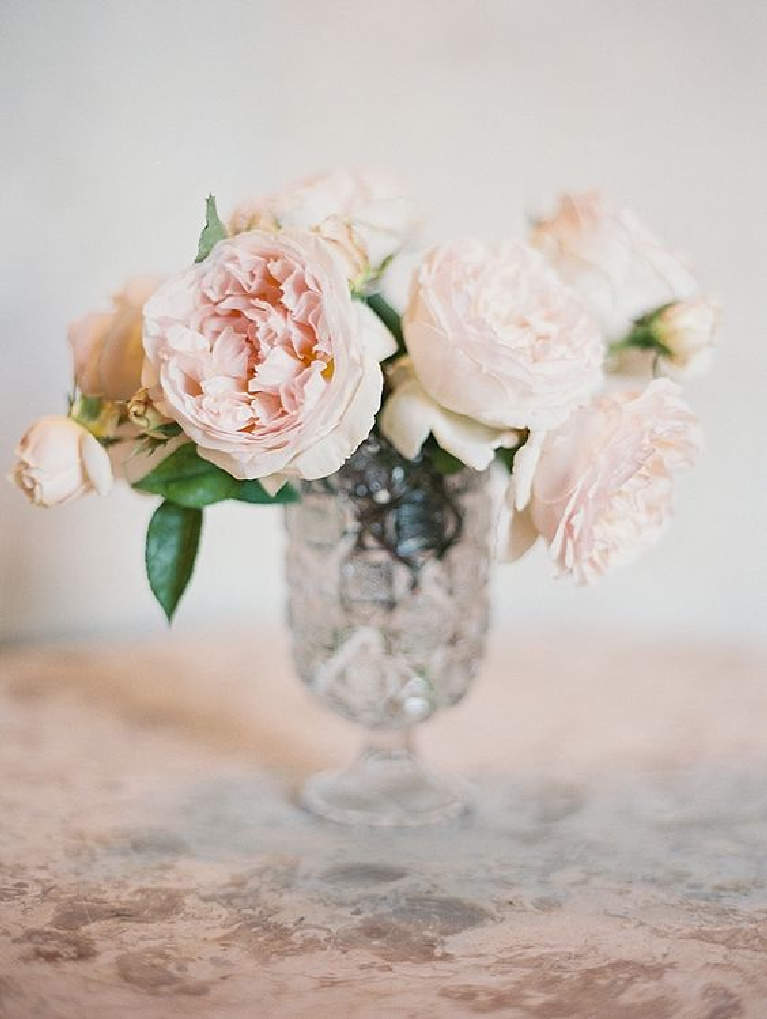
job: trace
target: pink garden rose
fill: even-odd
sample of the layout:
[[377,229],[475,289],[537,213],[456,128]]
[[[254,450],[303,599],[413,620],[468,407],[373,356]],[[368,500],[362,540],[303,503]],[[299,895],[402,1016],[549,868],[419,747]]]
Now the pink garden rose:
[[347,279],[331,247],[315,233],[283,230],[276,234],[258,229],[218,243],[206,260],[169,279],[145,305],[144,345],[147,358],[143,382],[159,412],[175,420],[198,446],[201,455],[241,479],[262,479],[273,492],[289,477],[318,478],[334,473],[368,434],[380,404],[382,377],[379,361],[395,352],[395,341],[366,305],[352,300]]
[[274,195],[244,203],[235,210],[229,221],[229,231],[234,234],[254,229],[298,228],[315,231],[332,245],[343,260],[350,279],[377,268],[401,248],[413,226],[413,216],[401,186],[390,176],[373,171],[359,171],[339,170],[328,174],[321,174],[296,182]]
[[142,333],[142,307],[161,282],[157,277],[134,277],[128,281],[125,287],[113,297],[113,310],[105,313],[90,313],[69,325],[68,337],[73,353],[76,385],[84,395],[104,398],[111,401],[128,401],[140,386],[143,360]]
[[671,517],[674,473],[694,463],[702,441],[696,419],[680,395],[680,387],[666,378],[651,381],[643,391],[625,391],[601,395],[589,406],[579,409],[557,430],[547,435],[536,465],[529,505],[513,516],[511,527],[511,559],[523,554],[539,537],[543,539],[560,574],[571,574],[578,584],[589,584],[615,566],[632,561],[659,538]]
[[689,298],[697,292],[698,284],[684,261],[659,241],[631,210],[596,192],[562,196],[558,209],[552,216],[536,223],[531,233],[531,243],[540,250],[562,279],[575,289],[599,321],[607,339],[613,341],[621,340],[628,334],[635,319],[668,303]]
[[525,428],[543,430],[557,426],[577,406],[587,401],[602,381],[603,345],[599,330],[575,294],[548,267],[538,252],[516,242],[493,247],[467,238],[439,246],[429,252],[415,273],[403,322],[405,341],[417,378],[429,397],[444,408],[495,429]]
[[112,475],[108,454],[91,433],[74,420],[63,416],[49,416],[38,420],[26,431],[16,449],[17,463],[10,478],[34,504],[46,507],[65,504],[92,490],[103,496],[111,489]]

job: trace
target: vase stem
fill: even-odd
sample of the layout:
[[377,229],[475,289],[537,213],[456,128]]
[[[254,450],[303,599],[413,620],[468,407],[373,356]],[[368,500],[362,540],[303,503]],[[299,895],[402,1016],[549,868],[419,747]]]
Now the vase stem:
[[405,727],[400,729],[386,730],[373,730],[368,732],[361,754],[362,758],[376,758],[382,760],[389,759],[393,760],[414,757],[416,752],[415,747],[414,735],[412,727]]
[[459,816],[465,812],[470,797],[467,789],[458,783],[446,781],[432,774],[422,765],[415,752],[412,726],[391,730],[381,729],[369,731],[364,747],[350,767],[341,771],[321,773],[310,778],[304,787],[302,799],[305,806],[314,813],[334,821],[387,827],[439,823]]

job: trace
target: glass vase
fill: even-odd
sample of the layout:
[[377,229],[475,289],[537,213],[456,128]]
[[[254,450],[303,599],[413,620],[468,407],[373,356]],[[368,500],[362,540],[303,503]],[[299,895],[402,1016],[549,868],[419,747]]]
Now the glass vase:
[[481,662],[489,620],[489,581],[493,511],[488,473],[465,469],[449,474],[436,472],[428,452],[414,461],[403,459],[385,439],[372,434],[333,477],[301,483],[301,502],[286,507],[288,610],[295,666],[305,685],[331,709],[367,730],[363,751],[347,769],[312,776],[303,788],[302,803],[315,814],[343,823],[388,826],[432,824],[456,817],[468,807],[467,789],[426,769],[414,751],[414,727],[463,698]]

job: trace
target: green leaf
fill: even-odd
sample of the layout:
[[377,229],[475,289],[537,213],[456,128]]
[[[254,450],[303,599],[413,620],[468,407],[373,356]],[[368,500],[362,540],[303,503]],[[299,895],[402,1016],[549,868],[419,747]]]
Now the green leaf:
[[432,467],[438,474],[447,475],[453,474],[465,469],[465,464],[460,460],[440,447],[435,441],[429,441],[426,450],[428,457],[430,458]]
[[299,495],[286,483],[274,496],[270,496],[258,480],[238,480],[219,467],[200,457],[194,444],[190,442],[179,447],[148,474],[133,485],[136,490],[161,496],[177,505],[194,508],[200,508],[229,499],[252,504],[275,505],[297,502]]
[[171,422],[166,424],[160,425],[152,430],[152,434],[157,437],[168,439],[176,437],[182,434],[182,428],[175,422]]
[[206,201],[206,222],[199,239],[198,251],[195,261],[197,263],[202,262],[210,253],[216,243],[227,237],[227,232],[218,214],[215,197],[210,194]]
[[496,450],[496,458],[502,462],[510,474],[513,469],[514,459],[516,454],[522,447],[526,439],[515,446],[508,448],[503,447]]
[[150,587],[170,623],[193,572],[199,544],[203,515],[201,510],[180,506],[164,501],[154,513],[147,529],[145,556],[146,572]]
[[[147,435],[141,438],[134,450],[132,456],[135,456],[152,453],[165,444],[166,440]],[[138,483],[134,483],[133,487],[138,489]]]
[[640,316],[634,320],[634,327],[638,327],[650,326],[665,313],[672,306],[677,302],[671,301],[654,308],[650,311]]
[[238,501],[253,504],[287,504],[299,501],[300,496],[289,484],[285,484],[273,497],[269,495],[258,480],[247,480],[238,482],[237,494],[231,497]]
[[132,486],[138,490],[158,495],[180,506],[200,508],[237,496],[239,482],[225,471],[199,456],[194,443],[189,442],[179,447],[148,474]]

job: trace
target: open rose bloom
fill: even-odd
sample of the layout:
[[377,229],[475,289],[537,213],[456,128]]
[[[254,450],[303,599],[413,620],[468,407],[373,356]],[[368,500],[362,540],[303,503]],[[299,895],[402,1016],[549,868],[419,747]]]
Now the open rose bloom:
[[512,559],[524,553],[540,536],[560,574],[569,574],[580,584],[590,584],[615,566],[630,562],[659,538],[670,521],[675,475],[695,462],[701,441],[697,421],[681,397],[679,387],[667,379],[657,379],[641,391],[627,390],[598,396],[589,406],[577,410],[564,424],[547,436],[538,459],[528,504],[512,517],[510,547]]
[[597,192],[564,196],[552,217],[537,222],[531,233],[531,243],[539,249],[564,280],[576,290],[598,320],[607,338],[615,341],[625,336],[634,320],[648,312],[674,301],[688,299],[698,292],[697,281],[683,258],[660,242],[631,209]]
[[314,231],[332,246],[350,278],[377,270],[406,244],[415,223],[410,205],[399,183],[388,175],[374,171],[351,172],[347,169],[325,174],[319,174],[294,183],[275,194],[245,202],[236,208],[228,220],[231,234],[258,229],[295,228]]
[[262,479],[275,492],[287,478],[318,478],[334,473],[370,432],[380,403],[383,380],[379,362],[397,349],[394,340],[366,305],[353,301],[346,278],[329,244],[310,232],[289,230],[276,233],[257,229],[220,242],[205,261],[168,281],[145,306],[144,344],[147,356],[143,382],[158,409],[176,422],[197,445],[200,455],[240,479]]
[[129,400],[140,386],[144,356],[143,349],[143,305],[160,284],[160,279],[153,277],[136,277],[129,280],[121,291],[114,296],[112,311],[91,313],[72,323],[67,333],[73,355],[75,383],[83,395],[115,401]]
[[538,253],[518,242],[491,247],[470,239],[439,246],[428,253],[415,275],[403,323],[407,348],[419,380],[430,397],[443,407],[497,429],[519,428],[542,429],[556,425],[598,388],[602,378],[603,348],[599,330],[580,300],[545,263]]
[[[502,465],[508,483],[512,558],[537,542],[546,547],[557,571],[588,584],[656,541],[670,520],[675,475],[696,458],[699,429],[676,384],[654,374],[688,375],[708,362],[718,320],[718,305],[703,293],[684,260],[668,248],[627,208],[599,194],[566,195],[554,213],[534,226],[526,242],[510,238],[494,245],[469,237],[432,246],[413,271],[406,308],[392,309],[381,294],[386,269],[412,242],[415,219],[401,185],[383,173],[341,170],[318,175],[236,205],[225,226],[210,198],[196,261],[164,277],[133,277],[114,298],[112,310],[83,316],[68,331],[73,357],[73,392],[68,416],[37,421],[22,440],[12,478],[34,503],[54,506],[109,487],[113,474],[164,500],[149,527],[147,561],[171,554],[163,536],[173,533],[173,553],[193,562],[203,509],[225,499],[268,503],[297,499],[304,481],[326,478],[338,471],[372,432],[385,436],[402,457],[441,470]],[[612,377],[629,367],[647,378],[632,391],[614,389]],[[162,578],[149,577],[169,616],[191,569],[162,602]]]

